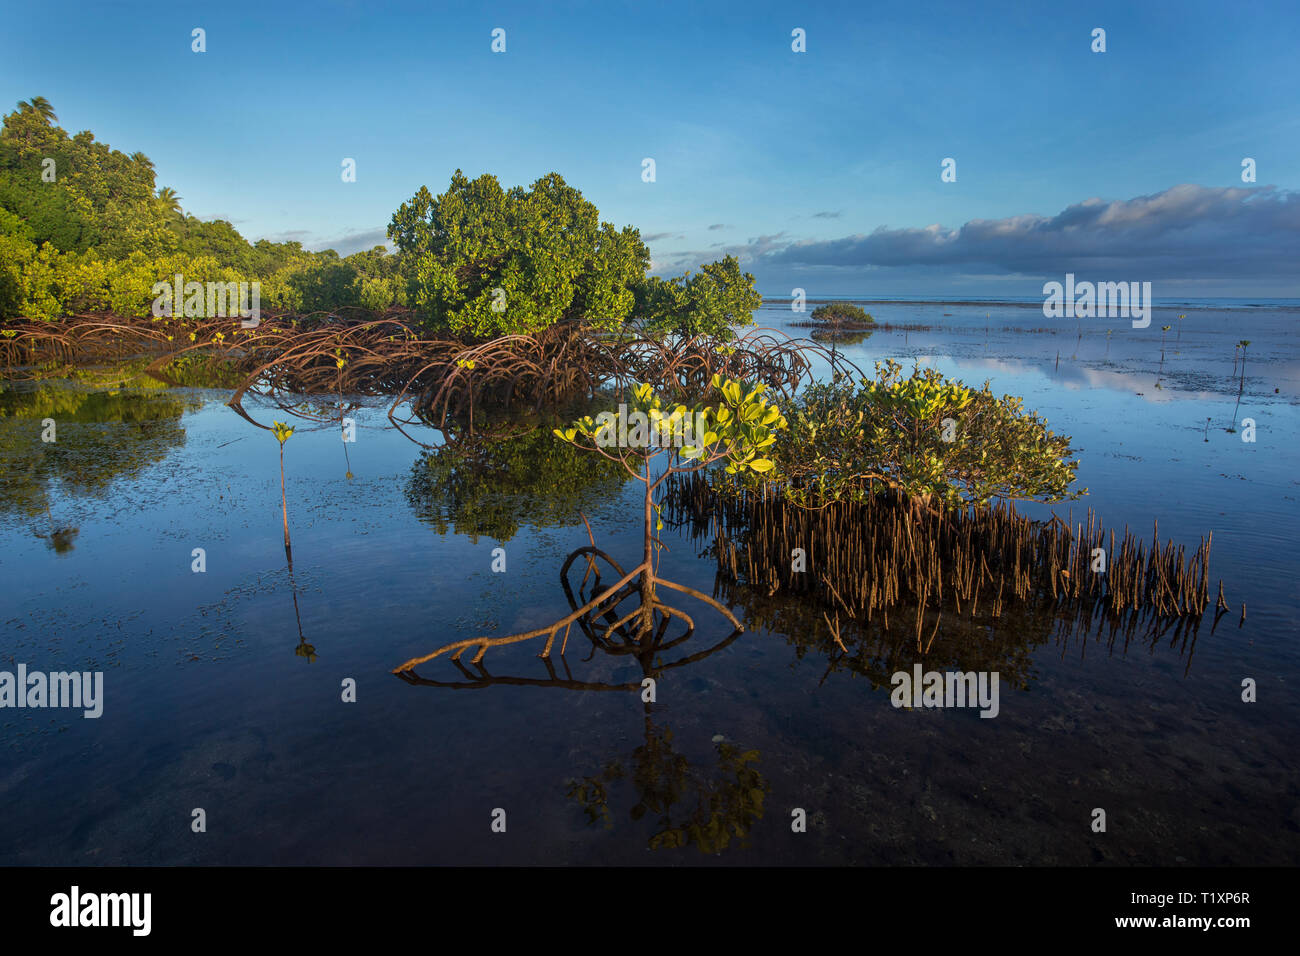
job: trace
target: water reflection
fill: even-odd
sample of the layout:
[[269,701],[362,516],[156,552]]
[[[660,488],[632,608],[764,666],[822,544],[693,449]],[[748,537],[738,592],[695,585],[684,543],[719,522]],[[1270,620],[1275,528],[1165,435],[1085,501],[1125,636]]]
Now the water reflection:
[[810,337],[813,341],[832,344],[831,355],[835,355],[837,348],[862,344],[873,335],[873,329],[864,329],[843,328],[835,329],[823,329],[819,329],[811,333]]
[[292,557],[288,561],[289,576],[296,621],[298,631],[299,641],[295,649],[295,655],[304,658],[310,663],[314,663],[317,658],[316,649],[313,644],[308,643],[304,635],[298,597],[298,589],[293,571]]
[[406,495],[417,516],[444,536],[450,528],[476,542],[479,535],[503,542],[511,540],[523,524],[537,528],[577,525],[584,509],[588,512],[609,506],[630,478],[617,463],[593,456],[554,438],[549,429],[533,427],[523,433],[501,437],[480,433],[468,434],[421,454],[412,466]]
[[186,442],[182,414],[201,405],[201,400],[157,388],[117,388],[99,390],[62,383],[22,383],[0,389],[0,513],[23,519],[43,519],[33,533],[60,555],[72,550],[79,531],[71,514],[54,515],[71,507],[59,498],[105,498],[116,481],[134,479]]
[[612,791],[620,781],[630,783],[636,798],[627,815],[634,822],[650,814],[658,818],[646,845],[653,850],[674,849],[693,845],[702,853],[718,854],[728,849],[734,837],[742,848],[748,848],[751,827],[762,818],[770,784],[758,768],[761,753],[723,741],[716,741],[716,772],[706,775],[674,749],[671,728],[655,726],[648,713],[644,721],[644,743],[633,750],[626,768],[621,761],[611,761],[599,772],[569,782],[566,796],[581,806],[590,826],[599,823],[609,830],[614,826],[610,804]]
[[[577,617],[574,622],[585,639],[586,656],[577,662],[579,677],[567,657],[568,633],[557,655],[536,658],[546,676],[490,672],[481,657],[466,663],[457,655],[448,659],[464,679],[442,680],[421,676],[412,669],[399,669],[396,676],[413,686],[479,691],[496,685],[558,688],[569,691],[640,693],[643,710],[643,741],[624,762],[614,758],[597,772],[568,782],[566,796],[581,805],[588,822],[612,828],[611,794],[621,786],[629,784],[635,793],[627,816],[635,822],[650,814],[659,818],[647,844],[650,849],[671,849],[694,845],[704,853],[721,853],[735,840],[746,848],[752,824],[763,816],[764,800],[771,787],[758,768],[760,752],[715,739],[716,771],[705,774],[674,748],[671,728],[654,724],[653,715],[658,686],[666,674],[706,659],[734,643],[743,633],[736,629],[711,646],[665,658],[668,652],[681,648],[696,634],[693,625],[669,640],[662,625],[639,643],[617,619],[612,609]],[[597,672],[613,658],[631,658],[638,665],[640,679],[613,681],[597,679]],[[565,573],[588,549],[580,549],[568,558],[560,574],[571,610],[578,611],[587,597],[587,576],[575,590]],[[599,577],[596,573],[590,590],[599,591]]]
[[[567,657],[559,655],[560,676],[552,659],[541,659],[547,677],[489,673],[485,664],[451,660],[465,680],[434,680],[405,670],[397,675],[411,685],[453,689],[484,689],[498,685],[544,687],[590,692],[611,691],[643,695],[643,742],[624,760],[612,759],[599,771],[567,782],[566,796],[580,805],[589,824],[601,824],[612,830],[611,796],[621,782],[634,790],[627,816],[634,822],[651,813],[659,818],[647,842],[649,849],[671,849],[693,845],[704,853],[721,853],[736,838],[741,847],[748,847],[751,826],[763,816],[764,801],[771,788],[759,768],[760,752],[715,739],[716,770],[707,774],[674,747],[672,728],[655,724],[645,677],[657,683],[670,671],[703,660],[732,644],[742,633],[735,630],[716,645],[665,663],[659,658],[662,650],[679,641],[651,642],[634,654],[644,679],[618,682],[575,679]],[[586,664],[597,654],[617,653],[592,641]]]
[[[1142,384],[1067,391],[1026,367],[991,371],[1000,390],[1024,393],[1086,439],[1095,505],[1120,521],[1145,521],[1156,509],[1178,537],[1216,525],[1216,568],[1250,606],[1251,627],[1239,633],[1236,610],[1223,622],[1230,640],[1183,636],[1082,632],[1048,608],[1023,616],[1011,607],[993,630],[944,618],[925,663],[928,670],[997,668],[1033,693],[1006,697],[999,719],[896,720],[887,700],[889,675],[917,661],[911,627],[889,611],[894,635],[841,628],[841,649],[821,614],[792,594],[713,593],[748,619],[746,637],[722,635],[721,623],[641,662],[616,639],[599,649],[575,626],[565,657],[534,658],[542,643],[487,657],[483,667],[443,660],[406,683],[382,682],[364,711],[316,706],[339,687],[329,673],[366,673],[416,652],[409,635],[462,614],[541,615],[559,592],[527,575],[492,577],[467,540],[422,533],[405,492],[418,449],[384,428],[342,451],[334,407],[316,434],[306,424],[286,455],[302,617],[290,632],[279,551],[276,452],[271,440],[219,407],[182,419],[188,439],[165,421],[105,425],[106,457],[67,461],[79,423],[40,446],[41,408],[19,422],[0,416],[3,482],[9,603],[2,617],[10,652],[54,669],[93,656],[137,684],[130,721],[101,721],[104,739],[87,748],[79,717],[67,733],[4,727],[11,763],[1,840],[14,864],[53,865],[80,861],[239,864],[443,861],[532,863],[692,862],[696,849],[667,850],[681,833],[703,848],[733,811],[747,825],[737,789],[749,781],[708,738],[718,729],[773,785],[749,831],[753,856],[742,856],[734,826],[724,859],[774,863],[1162,864],[1181,854],[1194,864],[1294,863],[1294,708],[1274,707],[1264,721],[1237,696],[1243,674],[1293,687],[1296,675],[1294,588],[1296,457],[1293,443],[1213,442],[1242,385],[1231,342],[1212,349],[1220,406],[1170,410],[1119,393],[1150,388],[1159,352],[1148,340]],[[1254,328],[1250,349],[1241,415],[1281,383],[1284,398],[1270,399],[1276,436],[1295,433],[1296,348],[1292,315],[1265,346]],[[195,844],[187,828],[161,826],[148,806],[182,805],[197,782],[219,788],[234,823],[261,831],[259,840]],[[454,822],[479,807],[531,802],[548,829],[529,840],[487,843]],[[1073,815],[1092,798],[1140,807],[1144,824],[1113,845],[1078,840]],[[111,504],[74,499],[60,488],[59,466],[120,468],[105,491]],[[778,802],[815,807],[836,825],[830,841],[791,840]],[[717,563],[668,533],[668,569],[706,591]],[[1036,353],[1050,371],[1057,343],[1026,335],[996,337],[993,346],[1011,361]],[[74,558],[58,561],[28,535],[34,522],[45,532],[80,526]],[[599,543],[619,557],[634,542],[626,518],[606,526],[586,504]],[[897,334],[881,329],[854,356],[911,358]],[[223,547],[207,577],[188,573],[188,539]],[[562,553],[587,538],[576,530],[535,536],[528,553]],[[28,464],[48,480],[29,517],[11,492],[29,479]],[[421,737],[428,761],[410,760],[411,734],[449,717],[462,732]],[[971,353],[985,333],[981,314],[977,336],[953,333],[936,355]],[[405,809],[423,808],[453,825],[411,829]],[[342,819],[379,820],[362,848]],[[357,450],[357,482],[346,485],[338,458]],[[649,672],[661,683],[648,716],[640,681]],[[1106,341],[1084,337],[1080,360],[1100,360]],[[459,768],[455,788],[426,771],[430,763]],[[1170,353],[1164,367],[1170,393],[1184,358]],[[1213,449],[1203,480],[1185,459]],[[33,457],[16,469],[12,427]],[[1124,359],[1130,336],[1116,331],[1109,356]],[[110,392],[122,383],[100,381],[61,389]],[[375,818],[376,795],[404,811]],[[118,455],[146,462],[173,452],[137,474]],[[211,778],[214,768],[240,768],[233,780]],[[248,404],[269,425],[273,406]],[[514,541],[529,538],[525,508]],[[192,402],[157,388],[157,400]],[[314,799],[328,776],[331,800]],[[328,672],[307,664],[319,650]]]
[[[1073,649],[1082,660],[1093,650],[1122,659],[1132,650],[1154,655],[1159,648],[1185,659],[1184,677],[1190,672],[1201,621],[1151,621],[1132,614],[1123,619],[1050,604],[1009,605],[997,621],[949,616],[927,615],[936,624],[924,649],[918,648],[905,610],[891,630],[887,615],[872,622],[831,620],[804,597],[782,593],[766,594],[743,584],[732,584],[719,576],[715,593],[731,606],[743,609],[747,629],[763,629],[781,636],[794,648],[796,659],[826,667],[820,681],[841,670],[867,678],[873,688],[889,688],[894,673],[910,672],[918,662],[928,670],[999,673],[1001,682],[1020,690],[1028,690],[1036,678],[1035,661],[1040,646],[1055,645],[1063,656]],[[1225,613],[1221,611],[1214,617],[1215,628]]]
[[48,534],[35,533],[37,537],[45,541],[46,545],[57,554],[61,555],[70,551],[75,547],[74,542],[79,532],[79,528],[73,527],[56,527],[52,515],[50,515],[50,529]]

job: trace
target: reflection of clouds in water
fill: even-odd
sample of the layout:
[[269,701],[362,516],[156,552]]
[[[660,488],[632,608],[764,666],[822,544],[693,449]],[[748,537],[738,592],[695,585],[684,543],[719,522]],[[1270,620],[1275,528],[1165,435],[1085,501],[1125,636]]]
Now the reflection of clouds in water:
[[[992,387],[995,393],[1008,389],[1026,391],[1025,385],[1013,385],[1005,379],[1039,379],[1044,386],[1058,386],[1071,391],[1102,390],[1143,398],[1149,402],[1160,403],[1178,400],[1218,402],[1235,397],[1235,391],[1185,387],[1168,371],[1159,375],[1151,371],[1137,373],[1087,367],[1073,362],[1063,362],[1057,368],[1055,361],[1030,360],[1003,358],[967,358],[950,355],[922,355],[895,359],[909,369],[914,362],[923,367],[933,367],[974,387],[980,387],[986,379],[994,379]],[[1287,388],[1287,398],[1294,397],[1296,389]],[[1275,380],[1291,385],[1285,376]],[[1155,388],[1158,380],[1162,387]]]
[[1143,398],[1149,402],[1167,402],[1176,400],[1221,401],[1225,393],[1213,390],[1190,389],[1174,384],[1168,374],[1159,377],[1162,387],[1158,389],[1154,386],[1158,379],[1149,372],[1135,373],[1093,368],[1064,363],[1058,368],[1054,368],[1054,363],[1033,362],[1011,359],[960,359],[949,357],[946,362],[957,370],[979,371],[980,384],[986,376],[1005,375],[1021,378],[1036,376],[1051,379],[1051,383],[1072,391],[1099,389]]
[[[869,372],[874,362],[891,356],[909,370],[917,362],[979,386],[987,376],[997,378],[995,390],[1021,395],[1090,390],[1148,400],[1153,404],[1188,401],[1215,404],[1236,400],[1240,369],[1236,342],[1249,338],[1244,400],[1294,403],[1300,399],[1300,340],[1294,336],[1294,310],[1194,309],[1179,312],[1166,305],[1147,330],[1137,330],[1108,322],[1066,322],[1053,325],[1024,308],[993,305],[989,308],[928,303],[875,308],[878,321],[912,321],[912,326],[881,327],[870,342],[845,350],[845,355]],[[1171,324],[1171,330],[1162,336],[1161,324]],[[1043,326],[1043,331],[1030,330],[1026,325]]]
[[[1268,365],[1266,373],[1267,377],[1272,380],[1273,387],[1281,389],[1281,393],[1293,397],[1300,397],[1300,362],[1283,362],[1276,365]],[[1248,368],[1248,380],[1251,373]]]

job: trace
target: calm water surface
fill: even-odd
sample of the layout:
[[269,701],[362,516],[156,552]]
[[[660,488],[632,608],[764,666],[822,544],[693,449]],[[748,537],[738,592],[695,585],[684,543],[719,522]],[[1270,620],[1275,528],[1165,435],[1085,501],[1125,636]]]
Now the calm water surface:
[[[64,710],[0,709],[0,864],[441,864],[445,863],[1294,864],[1300,861],[1300,779],[1297,775],[1300,528],[1300,314],[1284,309],[1185,309],[1135,331],[1125,320],[1048,321],[1034,308],[897,303],[870,308],[889,327],[843,348],[862,368],[889,356],[1018,395],[1082,449],[1079,479],[1104,521],[1189,544],[1214,531],[1211,571],[1237,609],[1190,645],[1058,633],[1031,622],[1000,655],[1016,676],[992,721],[965,710],[895,710],[885,687],[830,661],[797,625],[732,634],[718,614],[683,599],[699,626],[692,639],[656,659],[657,702],[641,702],[642,663],[596,651],[577,634],[550,672],[528,643],[489,652],[486,680],[441,658],[419,669],[430,684],[408,685],[390,669],[452,640],[532,629],[569,611],[557,577],[565,555],[588,542],[581,507],[600,545],[630,567],[640,554],[637,490],[589,463],[575,469],[546,441],[525,437],[494,452],[494,478],[445,463],[388,425],[385,402],[356,409],[357,441],[344,447],[337,425],[299,420],[284,453],[295,568],[284,562],[276,441],[226,406],[224,391],[50,384],[6,390],[0,420],[1,669],[104,671],[105,708],[98,721]],[[715,565],[699,544],[669,531],[662,573],[710,591]],[[758,321],[801,334],[788,307],[770,307]],[[249,401],[248,413],[266,424],[286,413]],[[40,443],[43,418],[56,419],[58,442]],[[1258,703],[1241,702],[1242,679],[1258,682]],[[1233,345],[1249,339],[1243,386]],[[1106,809],[1107,833],[1091,832],[1092,809]],[[790,831],[794,808],[807,811],[807,833]],[[207,833],[191,832],[193,809],[206,811]],[[1243,443],[1241,418],[1254,419],[1257,441]],[[436,446],[436,431],[412,427],[411,437]],[[192,572],[193,548],[205,549],[206,572]],[[493,573],[494,548],[505,548],[506,573]],[[495,809],[506,811],[506,833],[490,830]],[[347,679],[356,680],[356,703],[340,700]],[[761,601],[736,610],[757,620]]]

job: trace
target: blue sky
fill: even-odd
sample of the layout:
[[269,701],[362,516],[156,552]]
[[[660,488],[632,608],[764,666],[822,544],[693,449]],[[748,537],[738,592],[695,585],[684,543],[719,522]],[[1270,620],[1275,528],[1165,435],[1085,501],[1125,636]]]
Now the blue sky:
[[[733,251],[769,296],[805,286],[810,294],[1031,294],[1069,268],[1088,278],[1155,280],[1157,294],[1300,295],[1300,71],[1294,46],[1300,15],[1297,3],[761,3],[579,3],[183,2],[50,5],[3,0],[0,39],[0,106],[44,94],[68,130],[87,129],[126,153],[141,149],[196,216],[230,219],[248,238],[291,238],[348,252],[381,242],[392,211],[423,184],[440,193],[454,169],[493,173],[506,185],[527,184],[554,169],[595,203],[607,221],[639,226],[660,271],[678,271]],[[1241,182],[1242,157],[1256,159],[1258,182]],[[206,29],[207,53],[191,52],[192,28]],[[957,160],[957,182],[940,182],[943,158]],[[357,182],[340,181],[344,157],[357,160]],[[791,52],[791,30],[806,30],[807,53]],[[1106,29],[1106,53],[1091,52],[1093,28]],[[506,29],[506,53],[490,52],[495,27]],[[641,181],[645,156],[656,160],[656,183]]]

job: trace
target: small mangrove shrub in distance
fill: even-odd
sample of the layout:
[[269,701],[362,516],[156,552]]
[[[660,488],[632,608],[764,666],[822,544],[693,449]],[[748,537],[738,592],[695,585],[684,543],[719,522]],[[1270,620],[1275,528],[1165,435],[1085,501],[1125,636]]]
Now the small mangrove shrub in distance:
[[822,305],[813,310],[811,314],[811,319],[819,323],[824,323],[833,327],[849,329],[869,327],[874,325],[874,318],[860,307],[848,302],[837,301]]

